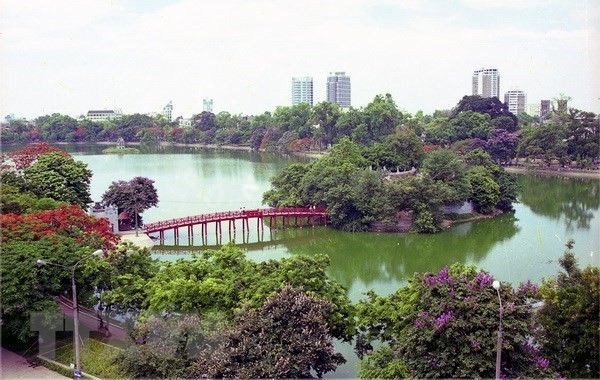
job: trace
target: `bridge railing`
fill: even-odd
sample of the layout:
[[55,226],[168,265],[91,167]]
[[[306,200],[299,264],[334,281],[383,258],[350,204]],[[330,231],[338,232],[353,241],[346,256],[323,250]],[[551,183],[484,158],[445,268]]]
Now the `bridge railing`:
[[152,232],[185,226],[214,222],[218,222],[232,220],[248,218],[271,217],[278,217],[283,216],[287,217],[302,216],[326,216],[326,209],[322,208],[266,208],[264,209],[257,209],[229,211],[211,213],[171,219],[169,220],[149,223],[144,226],[147,232]]

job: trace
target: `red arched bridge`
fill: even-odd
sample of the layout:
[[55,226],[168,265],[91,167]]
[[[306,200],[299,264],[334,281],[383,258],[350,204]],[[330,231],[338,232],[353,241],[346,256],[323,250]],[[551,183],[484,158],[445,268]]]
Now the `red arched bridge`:
[[158,232],[160,240],[164,240],[164,233],[168,230],[172,230],[177,241],[179,237],[179,229],[186,226],[188,237],[192,237],[194,226],[200,225],[202,237],[208,235],[208,223],[215,223],[215,232],[220,235],[222,234],[222,222],[228,222],[230,232],[236,230],[236,222],[241,219],[243,232],[249,231],[249,219],[257,219],[257,228],[263,229],[265,219],[268,219],[270,228],[277,228],[277,223],[278,217],[281,221],[283,227],[290,227],[290,219],[294,218],[297,226],[301,227],[305,218],[308,224],[314,225],[318,221],[322,221],[326,226],[326,209],[322,208],[267,208],[263,209],[258,209],[220,212],[177,218],[164,221],[149,223],[144,226],[146,233],[150,234]]

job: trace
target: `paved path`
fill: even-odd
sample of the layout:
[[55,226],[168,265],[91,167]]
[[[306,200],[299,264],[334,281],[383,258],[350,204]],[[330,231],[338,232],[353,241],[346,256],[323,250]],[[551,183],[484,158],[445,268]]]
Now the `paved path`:
[[[80,335],[85,336],[84,328],[90,331],[100,331],[107,332],[104,330],[99,330],[99,320],[97,315],[94,310],[80,306],[79,308]],[[127,341],[127,333],[118,321],[111,319],[109,326],[109,335],[111,339],[123,341]],[[62,312],[67,316],[73,318],[73,309],[71,300],[65,297],[58,297],[57,300]]]
[[121,237],[121,240],[130,242],[139,247],[147,248],[151,249],[154,245],[154,243],[150,237],[144,232],[140,229],[138,232],[138,236],[136,236],[135,231],[122,231],[117,234]]
[[56,372],[50,370],[40,365],[38,365],[29,361],[25,358],[15,353],[4,348],[1,348],[1,356],[0,379],[69,379]]

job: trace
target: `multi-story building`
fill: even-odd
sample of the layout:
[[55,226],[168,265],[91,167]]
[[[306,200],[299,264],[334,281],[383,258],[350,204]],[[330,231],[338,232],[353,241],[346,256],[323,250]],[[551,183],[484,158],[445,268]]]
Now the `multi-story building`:
[[540,108],[541,110],[540,104],[530,103],[532,104],[528,104],[527,109],[527,114],[531,116],[534,116],[539,117],[540,115]]
[[500,77],[498,69],[488,68],[482,68],[482,69],[474,71],[472,78],[472,95],[478,95],[485,98],[494,97],[500,97]]
[[540,119],[544,120],[545,119],[549,116],[550,110],[550,100],[541,100],[540,105]]
[[350,77],[344,72],[331,72],[327,79],[327,86],[326,90],[327,94],[327,101],[333,103],[337,104],[344,108],[347,108],[351,106],[351,88]]
[[511,89],[505,93],[504,98],[504,103],[508,106],[508,110],[515,115],[526,112],[527,96],[524,91],[516,89]]
[[213,112],[213,99],[208,98],[204,98],[203,101],[203,111],[206,112]]
[[292,80],[292,87],[291,91],[292,101],[292,106],[302,103],[306,103],[312,106],[313,104],[313,77],[293,77]]
[[169,122],[173,121],[172,120],[172,114],[173,108],[172,101],[169,101],[169,103],[163,107],[163,114],[168,121]]
[[91,110],[87,112],[86,119],[97,122],[110,121],[108,120],[119,118],[123,116],[122,110],[118,109],[113,110]]

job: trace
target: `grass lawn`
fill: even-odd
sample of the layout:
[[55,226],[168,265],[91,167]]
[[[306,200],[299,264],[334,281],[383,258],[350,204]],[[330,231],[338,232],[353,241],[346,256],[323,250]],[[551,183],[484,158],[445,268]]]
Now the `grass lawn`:
[[[118,379],[129,378],[126,374],[120,370],[118,366],[113,361],[116,356],[121,352],[118,348],[113,347],[93,339],[84,339],[80,346],[82,371],[101,378]],[[72,340],[65,340],[57,344],[55,360],[67,366],[75,362],[74,357],[74,349]]]

